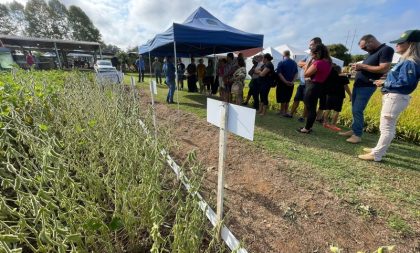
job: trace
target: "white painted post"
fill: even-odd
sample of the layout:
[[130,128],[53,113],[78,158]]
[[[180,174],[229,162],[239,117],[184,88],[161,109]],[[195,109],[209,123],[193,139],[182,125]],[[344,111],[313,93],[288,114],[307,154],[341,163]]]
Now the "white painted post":
[[155,109],[154,96],[154,87],[152,83],[152,81],[150,81],[150,90],[151,94],[152,110],[152,115],[154,130],[155,140],[157,140],[157,132],[156,115]]
[[227,137],[228,115],[228,102],[223,102],[221,113],[221,119],[219,139],[219,153],[218,176],[218,180],[217,203],[217,213],[218,223],[220,224],[223,218],[223,211],[224,189],[224,164],[226,156]]
[[177,58],[176,47],[176,43],[174,39],[174,58],[175,70],[176,70],[175,74],[176,78],[175,80],[175,84],[177,88],[176,96],[177,100],[177,112],[179,112],[179,94],[178,96],[179,91],[178,80],[179,79],[178,75]]

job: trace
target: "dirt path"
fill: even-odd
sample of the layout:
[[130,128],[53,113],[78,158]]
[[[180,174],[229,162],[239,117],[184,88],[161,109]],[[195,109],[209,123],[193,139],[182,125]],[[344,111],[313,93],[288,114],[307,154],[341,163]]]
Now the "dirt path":
[[[314,180],[311,176],[311,168],[301,168],[291,173],[289,164],[293,162],[281,157],[274,157],[251,143],[229,135],[225,185],[226,189],[226,197],[227,225],[239,239],[244,241],[249,252],[328,252],[329,245],[333,244],[345,249],[345,252],[372,251],[383,245],[397,245],[397,252],[419,252],[419,241],[414,238],[404,238],[387,228],[385,220],[378,218],[366,218],[356,213],[353,207],[333,194],[322,180]],[[158,123],[169,128],[172,136],[179,146],[170,152],[181,165],[190,151],[196,150],[198,158],[205,170],[204,195],[209,203],[213,204],[216,194],[218,151],[218,129],[205,121],[192,114],[168,108],[165,104],[157,104]]]

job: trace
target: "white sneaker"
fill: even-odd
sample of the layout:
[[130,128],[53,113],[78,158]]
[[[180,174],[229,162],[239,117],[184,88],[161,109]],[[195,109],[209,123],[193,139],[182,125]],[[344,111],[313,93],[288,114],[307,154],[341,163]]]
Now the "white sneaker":
[[353,135],[345,141],[347,141],[347,142],[351,143],[356,144],[361,142],[361,137],[355,136],[357,135]]

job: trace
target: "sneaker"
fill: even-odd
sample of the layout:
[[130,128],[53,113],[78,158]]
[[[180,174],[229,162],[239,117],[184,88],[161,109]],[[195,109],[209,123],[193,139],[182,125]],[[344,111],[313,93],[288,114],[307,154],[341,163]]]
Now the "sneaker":
[[363,148],[363,151],[367,153],[372,153],[373,149],[374,148]]
[[312,129],[307,130],[303,127],[296,129],[297,132],[304,134],[310,134],[312,131]]
[[374,158],[374,156],[372,154],[368,153],[369,154],[358,155],[358,158],[366,161],[375,161]]
[[353,131],[351,130],[349,131],[337,133],[341,136],[344,136],[349,137],[353,135]]
[[337,132],[342,130],[342,129],[334,125],[329,125],[329,129],[333,130],[331,131],[336,131]]
[[299,122],[304,122],[306,120],[302,117],[301,117],[299,118],[298,119]]
[[361,137],[355,136],[357,135],[353,135],[345,141],[347,141],[347,142],[351,143],[356,144],[361,142]]
[[323,127],[329,129],[330,129],[331,126],[327,123],[323,123]]
[[293,116],[287,113],[283,115],[283,117],[288,118],[293,118]]

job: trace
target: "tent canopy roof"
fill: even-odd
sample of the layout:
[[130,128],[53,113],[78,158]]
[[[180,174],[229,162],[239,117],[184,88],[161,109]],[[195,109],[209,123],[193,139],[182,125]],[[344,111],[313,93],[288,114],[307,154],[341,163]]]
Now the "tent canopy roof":
[[0,34],[0,39],[3,43],[5,47],[18,49],[23,48],[32,48],[42,50],[49,50],[54,49],[55,43],[59,49],[70,50],[79,50],[92,51],[99,50],[100,44],[97,42],[78,41],[68,40],[51,39],[30,37],[22,36],[6,35]]
[[149,53],[154,56],[174,55],[174,41],[176,44],[177,56],[202,56],[217,53],[231,52],[241,50],[258,47],[262,47],[263,43],[263,35],[248,33],[229,26],[223,23],[203,8],[201,6],[195,11],[181,24],[175,23],[163,33],[158,34],[152,39],[145,44],[139,47],[139,54]]

